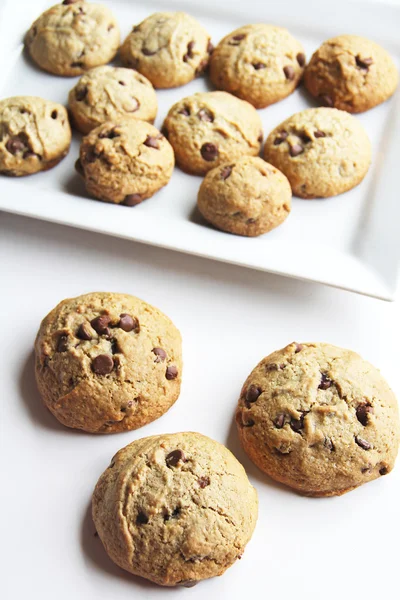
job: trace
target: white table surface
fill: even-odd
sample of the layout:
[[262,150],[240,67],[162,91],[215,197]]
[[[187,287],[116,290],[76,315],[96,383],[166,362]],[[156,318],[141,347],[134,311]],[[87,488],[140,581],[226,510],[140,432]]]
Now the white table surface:
[[[1,595],[4,600],[88,600],[173,597],[238,599],[251,594],[254,598],[345,599],[396,598],[398,589],[400,519],[399,515],[400,465],[389,475],[337,499],[314,500],[302,498],[267,479],[251,464],[239,446],[232,420],[238,394],[247,374],[264,355],[293,341],[324,341],[353,349],[379,367],[399,397],[399,302],[391,304],[314,284],[300,282],[73,229],[0,213],[0,313],[2,321],[1,384],[1,563],[3,567]],[[134,439],[150,434],[195,429],[226,444],[244,465],[259,494],[260,511],[257,529],[242,559],[223,576],[190,589],[166,590],[119,571],[107,558],[88,515],[91,491],[113,453]],[[41,318],[61,299],[94,290],[120,291],[135,294],[165,311],[181,330],[184,344],[184,378],[180,399],[168,413],[155,422],[135,432],[97,437],[65,429],[42,407],[34,382],[32,345]]]

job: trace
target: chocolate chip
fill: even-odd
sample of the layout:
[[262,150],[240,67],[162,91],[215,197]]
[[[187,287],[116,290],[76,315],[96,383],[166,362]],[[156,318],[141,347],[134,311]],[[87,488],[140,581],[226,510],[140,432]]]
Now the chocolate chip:
[[167,367],[166,371],[165,376],[167,380],[175,380],[178,375],[178,370],[176,366],[172,365],[172,366]]
[[92,370],[97,374],[101,375],[105,375],[111,373],[114,367],[114,361],[111,355],[106,354],[102,354],[95,357],[92,362]]
[[290,65],[289,65],[283,68],[284,73],[287,80],[292,81],[295,77],[295,73],[294,68]]
[[318,387],[318,389],[326,390],[327,389],[331,386],[333,382],[332,381],[326,374],[322,373],[321,374],[321,378],[320,383]]
[[380,475],[382,475],[382,476],[387,474],[388,472],[388,468],[386,466],[382,466],[379,470]]
[[255,421],[253,419],[249,419],[248,421],[242,423],[243,425],[243,427],[253,427],[255,425]]
[[65,5],[71,5],[79,1],[80,0],[63,0],[62,4]]
[[103,131],[98,135],[99,139],[113,139],[117,137],[120,137],[120,134],[115,131],[115,129],[110,129],[112,130],[104,131]]
[[155,55],[158,51],[158,49],[157,49],[153,51],[146,48],[143,48],[142,50],[142,54],[146,56],[151,56]]
[[142,196],[139,194],[131,194],[127,195],[122,203],[123,205],[128,206],[135,206],[141,203],[142,201]]
[[246,37],[245,34],[237,34],[230,39],[229,44],[232,45],[239,45],[239,42],[245,38]]
[[51,114],[51,118],[55,120],[56,118],[57,120],[58,114],[57,110],[53,110]]
[[295,353],[296,353],[300,352],[303,348],[303,345],[301,344],[295,343]]
[[306,144],[312,141],[312,140],[309,136],[309,135],[304,132],[303,133],[299,135],[300,139]]
[[316,132],[315,130],[314,137],[317,138],[322,138],[326,137],[326,135],[323,131],[319,130],[317,130]]
[[212,43],[211,44],[211,40],[209,40],[207,46],[207,50],[208,54],[210,54],[211,55],[214,50],[214,47]]
[[263,132],[261,131],[257,139],[258,142],[261,143],[262,143],[263,139]]
[[[121,353],[121,350],[117,339],[112,339],[111,342],[111,351],[113,355]],[[121,409],[124,413],[125,409],[126,408],[122,408],[124,409]]]
[[33,152],[33,151],[28,150],[24,152],[23,157],[25,159],[33,157],[35,157],[40,160],[41,160],[41,156]]
[[204,160],[210,162],[214,161],[217,158],[219,153],[218,149],[214,144],[210,143],[206,143],[202,145],[201,150],[201,154]]
[[183,58],[183,61],[186,62],[190,59],[193,58],[193,50],[195,43],[194,41],[190,41],[187,46],[187,51]]
[[291,157],[295,157],[303,153],[304,151],[304,147],[299,144],[295,144],[292,146],[290,146],[289,153]]
[[359,436],[355,436],[355,441],[361,448],[365,450],[369,450],[372,449],[373,445],[369,442]]
[[182,107],[184,108],[179,111],[178,110],[178,114],[181,114],[185,116],[190,116],[191,112],[190,114],[190,109],[187,107]]
[[111,320],[111,318],[107,315],[102,315],[92,319],[90,323],[94,330],[100,335],[108,335],[110,330],[109,330],[108,326]]
[[364,403],[357,406],[356,411],[356,415],[359,422],[365,427],[368,423],[368,413],[372,413],[374,411],[373,410],[372,406],[368,403]]
[[122,329],[126,332],[130,332],[130,331],[138,329],[139,325],[139,323],[137,319],[126,313],[121,313],[120,316],[118,327]]
[[298,433],[303,429],[304,425],[304,418],[307,413],[303,411],[302,412],[300,419],[296,419],[292,417],[290,421],[290,425],[291,429],[297,433]]
[[190,588],[196,586],[199,582],[200,581],[192,580],[188,580],[186,581],[180,582],[179,586],[180,585],[186,588]]
[[222,180],[226,180],[231,174],[233,167],[231,166],[226,166],[221,170],[220,175]]
[[163,362],[166,360],[167,356],[167,354],[164,349],[163,349],[159,347],[156,347],[152,349],[152,351],[156,357],[154,362],[158,363]]
[[335,449],[335,447],[331,439],[327,437],[324,440],[324,447],[326,447],[329,451],[333,452]]
[[84,67],[84,63],[81,61],[74,61],[76,62],[72,62],[70,66],[74,68],[80,68]]
[[210,478],[207,476],[203,476],[198,479],[198,483],[200,487],[200,488],[204,489],[206,487],[210,485]]
[[252,403],[256,401],[261,394],[263,390],[259,387],[253,384],[252,384],[248,387],[245,398],[247,403]]
[[265,64],[261,62],[256,62],[258,63],[253,63],[253,66],[255,70],[260,70],[266,68],[266,64]]
[[297,61],[299,65],[299,66],[304,67],[306,60],[305,54],[303,53],[298,53],[296,57]]
[[322,103],[329,107],[333,107],[334,102],[333,101],[332,97],[326,94],[323,94],[319,96],[319,97]]
[[285,131],[281,131],[275,139],[274,141],[274,145],[279,145],[284,142],[287,138],[289,134]]
[[368,465],[368,466],[361,468],[361,473],[365,474],[366,473],[371,471],[371,465]]
[[274,421],[274,424],[276,428],[280,429],[284,426],[286,418],[284,413],[279,413],[281,414],[278,414]]
[[142,525],[140,524],[147,524],[149,521],[149,517],[142,511],[138,513],[136,520],[136,524]]
[[62,353],[66,351],[68,347],[68,336],[64,334],[63,334],[58,338],[57,347],[57,352],[58,352]]
[[166,457],[166,463],[168,467],[173,467],[177,466],[180,461],[185,462],[186,462],[186,459],[183,451],[179,449],[176,449],[168,454]]
[[126,86],[126,83],[125,82],[121,80],[122,81],[117,82],[120,84],[118,85],[125,86]]
[[252,218],[248,218],[250,219],[247,219],[246,223],[249,224],[254,224],[256,221],[256,219]]
[[357,66],[362,69],[368,70],[369,68],[373,63],[373,59],[369,57],[370,58],[361,58],[359,55],[355,58]]
[[9,152],[14,155],[15,155],[19,152],[26,150],[26,144],[18,137],[13,137],[15,138],[11,138],[6,142],[5,146],[8,151]]
[[83,177],[84,175],[84,171],[81,160],[79,158],[75,163],[75,169],[78,173],[80,175]]
[[89,147],[86,153],[85,158],[85,162],[89,164],[90,164],[96,161],[96,159],[101,155],[99,154],[98,154],[94,147]]
[[200,120],[202,121],[209,122],[213,122],[214,120],[214,118],[210,111],[207,111],[209,110],[203,108],[203,109],[200,110],[197,115]]
[[79,339],[84,340],[91,340],[92,336],[91,331],[88,324],[86,323],[82,323],[79,327],[76,335]]
[[82,86],[84,87],[77,87],[75,92],[75,96],[77,101],[83,101],[87,95],[88,93],[88,87],[86,86]]
[[157,138],[152,136],[149,136],[149,134],[144,142],[143,142],[145,146],[155,149],[159,149],[159,142]]

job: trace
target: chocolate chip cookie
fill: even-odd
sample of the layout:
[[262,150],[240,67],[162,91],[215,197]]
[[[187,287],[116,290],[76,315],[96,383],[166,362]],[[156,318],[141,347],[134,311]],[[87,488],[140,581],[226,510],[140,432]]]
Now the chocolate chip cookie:
[[37,97],[25,96],[18,96],[0,100],[0,173],[12,176],[23,176],[50,169],[60,162],[68,152],[71,141],[71,132],[66,109],[60,104]]
[[80,157],[76,165],[77,171],[83,176],[88,193],[100,200],[129,206],[133,206],[150,197],[168,183],[173,171],[174,163],[174,152],[167,139],[153,126],[149,123],[132,118],[115,121],[109,121],[94,129],[83,139],[80,150]]
[[262,108],[274,103],[290,95],[296,88],[302,76],[306,62],[303,46],[284,28],[260,23],[242,27],[234,31],[221,40],[212,54],[210,62],[210,74],[211,80],[216,87],[231,93],[251,103],[257,108]]
[[225,231],[246,236],[257,236],[269,231],[282,223],[287,217],[291,208],[291,187],[286,177],[277,169],[258,157],[241,157],[237,161],[224,164],[209,171],[201,184],[198,195],[197,205],[202,215],[214,226]]
[[113,458],[110,465],[100,478],[94,492],[92,506],[95,526],[110,558],[123,569],[164,586],[181,585],[191,587],[201,580],[220,575],[240,557],[252,535],[257,519],[258,503],[256,490],[251,486],[242,466],[227,448],[215,441],[198,433],[185,432],[172,434],[158,435],[137,440],[120,450]]
[[120,41],[120,35],[118,25],[111,11],[103,4],[93,4],[80,0],[65,0],[60,4],[56,5],[44,12],[32,25],[26,35],[25,44],[33,60],[44,70],[57,75],[68,76],[76,76],[91,68],[107,63],[113,59],[117,52]]
[[342,35],[327,40],[313,55],[304,75],[304,82],[307,89],[321,104],[354,113],[363,112],[387,100],[394,92],[398,84],[398,73],[395,65],[390,55],[379,45],[369,39],[353,35]]
[[213,168],[228,161],[233,161],[244,155],[258,155],[262,140],[262,126],[260,117],[252,105],[225,92],[208,92],[195,94],[181,100],[172,106],[164,122],[162,130],[169,140],[174,149],[177,163],[185,172],[201,175],[206,173]]
[[298,344],[293,343],[262,360],[248,377],[242,389],[236,416],[240,439],[246,452],[257,466],[275,479],[305,494],[312,496],[328,496],[339,495],[390,472],[394,466],[400,439],[400,429],[398,408],[395,396],[377,369],[353,352],[327,344],[317,343]]
[[351,189],[360,183],[368,171],[371,161],[371,146],[368,136],[360,122],[347,112],[328,108],[312,108],[295,114],[275,128],[268,137],[264,149],[264,158],[284,173],[289,180],[294,195],[308,199],[333,196]]
[[182,368],[180,333],[168,317],[156,308],[137,298],[126,294],[92,293],[62,301],[42,321],[35,343],[37,384],[45,404],[57,419],[64,425],[94,433],[111,433],[136,429],[156,419],[166,412],[179,396]]
[[212,47],[209,34],[194,18],[183,12],[166,12],[164,13],[154,13],[139,24],[135,26],[124,42],[120,50],[121,59],[124,65],[134,68],[144,75],[151,81],[155,88],[172,88],[186,84],[197,76],[204,72],[208,64]]
[[69,107],[73,120],[74,126],[83,133],[87,133],[104,122],[122,117],[133,117],[153,123],[157,113],[157,98],[152,84],[142,75],[132,69],[120,68],[108,66],[100,66],[84,74],[74,88],[69,92]]

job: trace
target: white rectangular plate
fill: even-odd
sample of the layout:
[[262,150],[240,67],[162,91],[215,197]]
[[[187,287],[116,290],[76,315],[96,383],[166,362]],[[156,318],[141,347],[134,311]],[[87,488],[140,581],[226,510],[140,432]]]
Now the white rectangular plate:
[[[73,167],[78,154],[80,137],[75,135],[69,155],[60,165],[48,172],[21,179],[0,178],[0,209],[6,211],[91,230],[261,270],[319,282],[387,300],[394,298],[400,255],[398,232],[400,209],[396,168],[400,154],[400,101],[398,92],[389,102],[357,117],[365,127],[373,143],[373,163],[367,177],[356,189],[335,198],[310,201],[294,198],[291,215],[281,227],[258,238],[247,239],[214,230],[205,224],[196,211],[196,196],[201,179],[185,174],[176,168],[168,186],[152,198],[134,208],[110,205],[86,198],[83,186]],[[343,1],[328,3],[311,0],[268,2],[257,0],[235,3],[228,0],[180,0],[137,1],[115,0],[107,2],[119,20],[124,37],[133,25],[156,10],[186,10],[199,19],[210,32],[214,42],[241,24],[262,21],[286,26],[304,45],[308,58],[322,41],[331,36],[350,32],[370,37],[385,46],[399,65],[400,43],[398,32],[400,13],[398,8],[380,4],[353,4]],[[4,4],[0,18],[0,97],[24,94],[41,96],[66,104],[69,89],[75,85],[77,79],[55,77],[40,71],[23,55],[22,38],[31,21],[51,3],[40,0],[25,2],[11,0]],[[266,135],[280,122],[295,112],[313,105],[301,88],[287,99],[260,111]],[[199,79],[181,88],[158,92],[159,112],[156,125],[160,127],[169,107],[181,98],[207,89],[207,79]]]

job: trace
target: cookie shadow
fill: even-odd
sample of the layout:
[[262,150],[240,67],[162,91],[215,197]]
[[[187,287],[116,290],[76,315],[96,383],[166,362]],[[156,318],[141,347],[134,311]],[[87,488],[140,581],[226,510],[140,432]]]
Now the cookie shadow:
[[313,96],[311,95],[305,87],[303,82],[301,82],[296,90],[298,95],[309,105],[309,108],[318,108],[322,106],[320,102]]
[[226,441],[226,445],[229,449],[243,466],[248,476],[257,481],[257,483],[266,485],[287,494],[294,494],[296,493],[282,484],[274,480],[266,474],[261,471],[249,458],[241,446],[237,430],[235,415],[233,417]]
[[89,200],[94,200],[87,192],[83,179],[79,175],[79,174],[73,171],[66,180],[63,184],[63,190],[69,194],[79,198],[83,198]]
[[152,582],[129,573],[116,565],[108,556],[96,531],[92,517],[91,506],[91,502],[89,502],[84,513],[81,530],[81,548],[85,557],[89,561],[90,566],[108,575],[132,585],[132,591],[134,592],[134,585],[145,590],[150,590],[164,592],[167,590],[175,590],[178,588],[159,586]]

